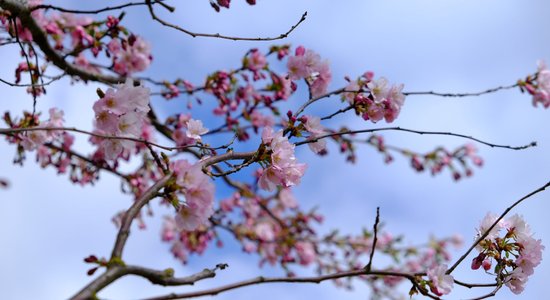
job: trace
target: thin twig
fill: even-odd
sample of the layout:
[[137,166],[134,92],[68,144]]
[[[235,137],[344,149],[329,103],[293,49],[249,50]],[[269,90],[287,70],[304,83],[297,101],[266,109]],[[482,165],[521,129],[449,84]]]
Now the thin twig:
[[422,135],[443,135],[454,136],[472,140],[485,145],[495,148],[503,148],[513,150],[521,150],[532,147],[534,147],[538,144],[536,142],[532,142],[529,144],[521,146],[511,146],[495,144],[484,141],[471,136],[449,132],[429,131],[424,131],[409,129],[398,127],[381,127],[383,128],[378,128],[358,130],[348,130],[326,134],[295,143],[296,146],[316,142],[324,138],[337,136],[357,134],[360,133],[370,133],[380,131],[401,131],[419,134]]
[[[122,9],[127,7],[136,6],[147,5],[147,2],[131,2],[124,4],[110,7],[108,6],[100,9],[92,10],[86,10],[68,9],[52,5],[48,5],[44,4],[33,6],[30,11],[41,9],[48,10],[50,9],[68,13],[83,14],[96,14],[109,11]],[[168,6],[161,1],[155,0],[157,1],[152,1],[152,4],[162,4],[163,8]],[[174,11],[173,7],[170,11]]]
[[495,88],[491,88],[480,92],[468,93],[443,93],[431,91],[421,92],[403,92],[403,94],[407,96],[418,95],[428,95],[444,97],[465,97],[478,96],[482,95],[499,91],[499,90],[510,89],[520,86],[518,85],[520,84],[516,83],[515,84],[506,86],[500,86]]
[[189,35],[193,37],[207,37],[224,39],[238,41],[270,41],[282,39],[286,38],[291,33],[304,21],[306,21],[307,11],[303,13],[303,14],[297,23],[290,28],[287,32],[275,37],[259,37],[255,38],[247,37],[239,37],[222,35],[218,33],[213,34],[205,33],[198,33],[190,31],[179,26],[168,22],[160,18],[155,14],[153,6],[151,4],[151,0],[146,0],[149,10],[151,16],[153,20],[155,20],[164,26],[169,27]]
[[373,226],[373,230],[374,234],[372,247],[370,252],[369,261],[367,265],[365,267],[366,270],[369,271],[371,270],[372,264],[373,259],[377,241],[377,237],[378,227],[380,219],[379,214],[379,207],[377,207],[376,213],[376,217],[375,222]]

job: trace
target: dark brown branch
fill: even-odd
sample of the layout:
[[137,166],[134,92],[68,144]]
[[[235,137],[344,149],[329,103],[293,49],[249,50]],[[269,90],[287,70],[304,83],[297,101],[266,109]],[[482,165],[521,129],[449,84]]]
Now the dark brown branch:
[[152,283],[158,285],[167,286],[171,286],[192,285],[197,282],[204,279],[216,277],[215,271],[218,269],[224,269],[227,265],[223,264],[219,264],[213,269],[204,269],[204,270],[192,275],[183,277],[174,277],[174,273],[173,269],[160,270],[156,270],[139,266],[127,265],[123,267],[125,274],[130,274],[139,276],[148,279]]
[[130,227],[132,222],[139,213],[142,207],[148,203],[152,199],[156,196],[158,191],[163,188],[166,184],[172,177],[172,173],[168,173],[162,178],[158,181],[140,196],[134,203],[125,213],[122,219],[121,224],[111,256],[111,260],[116,259],[120,259],[126,242],[130,232]]
[[381,127],[383,128],[378,128],[358,130],[349,130],[325,134],[319,136],[295,143],[296,146],[315,142],[319,140],[324,138],[337,136],[357,134],[360,133],[370,133],[380,131],[401,131],[419,134],[422,135],[443,135],[454,136],[463,138],[475,141],[482,144],[489,146],[493,148],[503,148],[513,150],[522,150],[528,148],[537,146],[536,142],[532,142],[529,144],[521,146],[511,146],[495,144],[484,141],[471,136],[449,132],[427,131],[422,131],[397,127]]
[[377,241],[377,237],[378,227],[380,219],[379,210],[380,210],[378,206],[376,212],[376,217],[375,222],[373,226],[373,232],[374,236],[373,237],[373,241],[368,263],[365,267],[366,270],[370,271],[372,266],[372,263],[374,255],[376,245]]
[[403,92],[403,94],[407,96],[416,95],[428,95],[444,97],[456,97],[454,98],[463,97],[480,96],[486,94],[493,93],[501,90],[510,89],[520,86],[517,82],[516,84],[505,86],[501,86],[494,88],[488,89],[480,92],[468,93],[443,93],[431,91],[423,92]]
[[94,280],[84,289],[70,299],[74,300],[95,299],[96,293],[118,279],[127,275],[134,275],[142,277],[157,285],[168,286],[173,286],[192,285],[197,282],[208,278],[212,278],[216,276],[215,270],[222,269],[228,266],[225,264],[219,264],[213,269],[207,269],[191,275],[183,277],[174,277],[174,273],[173,269],[160,270],[156,270],[139,266],[127,265],[114,265],[106,270],[106,271]]
[[455,283],[458,285],[460,285],[470,289],[472,288],[481,287],[495,287],[499,285],[496,283],[475,284],[471,284],[467,283],[454,279],[454,283]]
[[154,9],[152,5],[151,0],[146,0],[149,10],[152,19],[158,22],[164,26],[169,27],[189,35],[193,37],[207,37],[224,39],[238,41],[238,40],[245,41],[270,41],[282,39],[286,38],[291,33],[306,19],[307,13],[308,12],[304,12],[298,22],[290,28],[287,32],[275,37],[260,37],[256,38],[246,37],[239,37],[222,35],[218,33],[213,34],[192,32],[177,25],[168,22],[160,18],[155,14]]
[[440,299],[429,294],[419,287],[414,274],[376,270],[369,270],[362,269],[360,270],[356,270],[336,273],[313,277],[284,277],[274,278],[262,277],[262,276],[243,281],[230,284],[216,288],[196,292],[176,294],[176,293],[163,296],[150,298],[145,300],[162,300],[183,299],[200,297],[205,296],[216,295],[227,291],[252,285],[268,283],[280,283],[284,282],[289,283],[320,283],[324,281],[350,277],[354,277],[364,275],[387,276],[394,276],[406,278],[425,295],[433,299]]
[[[52,5],[47,5],[45,4],[34,6],[29,10],[31,11],[41,9],[48,10],[50,9],[68,13],[83,14],[96,14],[109,11],[115,10],[119,10],[127,7],[136,6],[146,5],[146,2],[131,2],[113,7],[108,6],[100,9],[92,10],[86,10],[68,9]],[[152,1],[152,4],[161,4],[162,1]],[[162,7],[170,7],[163,3],[162,3]],[[170,11],[174,11],[175,9],[171,7]]]
[[550,181],[541,187],[531,192],[518,200],[511,205],[507,208],[505,210],[481,236],[474,241],[474,242],[466,252],[447,270],[446,274],[451,274],[454,270],[469,254],[473,250],[477,244],[485,239],[493,228],[516,206],[525,200],[540,192],[544,191],[546,188],[550,187]]

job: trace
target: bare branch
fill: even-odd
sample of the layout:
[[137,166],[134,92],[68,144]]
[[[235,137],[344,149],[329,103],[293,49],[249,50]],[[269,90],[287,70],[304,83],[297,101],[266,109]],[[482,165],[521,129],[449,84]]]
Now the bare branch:
[[[92,10],[86,10],[68,9],[52,5],[48,5],[44,4],[33,6],[30,10],[31,12],[35,10],[41,9],[48,10],[50,9],[68,13],[83,14],[96,14],[109,11],[115,10],[119,10],[127,7],[136,6],[147,5],[147,2],[131,2],[124,4],[110,7],[108,6],[100,9]],[[152,4],[161,4],[162,1],[157,0],[152,2]],[[169,7],[167,4],[162,3],[162,7]],[[170,11],[176,10],[174,8],[170,7]]]
[[174,269],[156,270],[139,266],[127,265],[123,267],[125,274],[130,274],[139,276],[143,277],[147,279],[152,283],[158,285],[167,286],[171,286],[192,285],[195,283],[204,279],[216,277],[215,271],[219,269],[223,269],[228,266],[225,264],[219,264],[213,269],[204,269],[204,270],[192,275],[183,277],[174,277]]
[[[412,282],[415,287],[419,287],[416,281],[415,275],[410,273],[406,273],[377,270],[370,270],[362,269],[360,270],[356,270],[348,271],[313,277],[278,277],[273,278],[263,277],[262,276],[211,289],[195,292],[178,294],[174,293],[164,296],[149,298],[143,300],[163,300],[182,299],[193,298],[212,295],[216,295],[227,291],[252,285],[268,283],[279,283],[283,282],[290,283],[320,283],[324,281],[342,278],[353,277],[364,275],[387,276],[395,276],[405,278]],[[424,295],[434,299],[440,299],[424,292]],[[418,289],[423,293],[424,289]]]
[[502,90],[515,88],[519,86],[518,82],[516,84],[505,86],[501,86],[494,88],[488,89],[480,92],[468,93],[443,93],[431,91],[423,92],[403,92],[403,94],[407,96],[418,95],[428,95],[444,97],[456,97],[454,98],[463,97],[480,96],[486,94],[493,93]]
[[373,258],[377,241],[377,237],[378,227],[380,219],[379,211],[380,209],[378,206],[376,212],[376,217],[375,222],[373,226],[373,232],[374,236],[373,237],[373,241],[368,263],[365,267],[365,269],[370,271],[371,270]]
[[286,38],[291,33],[305,20],[307,15],[307,11],[303,13],[303,14],[297,23],[292,26],[287,32],[275,37],[259,37],[255,38],[245,37],[239,37],[222,35],[218,33],[213,34],[203,33],[198,33],[190,31],[179,26],[168,22],[160,18],[155,14],[154,9],[152,5],[151,0],[146,0],[147,6],[148,4],[150,14],[152,18],[164,26],[169,27],[189,35],[193,37],[208,37],[224,39],[238,41],[238,40],[245,41],[270,41],[282,39]]
[[401,131],[419,134],[422,135],[443,135],[454,136],[463,138],[475,141],[482,144],[489,146],[493,148],[503,148],[513,150],[522,150],[528,148],[537,146],[536,142],[532,142],[529,144],[521,146],[511,146],[495,144],[484,141],[471,136],[449,132],[429,131],[424,131],[409,129],[398,127],[381,127],[383,128],[378,128],[358,130],[349,130],[325,134],[319,136],[295,143],[296,146],[300,145],[317,142],[319,140],[324,138],[338,136],[355,134],[362,133],[370,133],[380,131]]
[[132,222],[139,212],[143,206],[156,196],[158,191],[163,188],[166,184],[172,177],[171,171],[158,181],[140,196],[128,210],[127,210],[122,219],[121,224],[111,256],[111,259],[121,258],[122,254],[125,244],[130,232],[130,227]]

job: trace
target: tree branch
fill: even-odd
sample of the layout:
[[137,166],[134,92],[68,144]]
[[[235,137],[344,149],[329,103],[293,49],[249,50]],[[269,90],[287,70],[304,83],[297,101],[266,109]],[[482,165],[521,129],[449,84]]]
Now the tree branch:
[[198,33],[190,31],[179,26],[168,22],[161,19],[155,14],[154,9],[152,5],[151,0],[146,0],[149,10],[152,19],[158,22],[164,26],[169,27],[189,35],[193,37],[208,37],[224,39],[238,41],[270,41],[282,39],[286,38],[291,33],[305,20],[307,15],[307,11],[303,13],[303,14],[297,23],[292,26],[287,32],[280,35],[276,37],[266,37],[264,38],[260,37],[256,38],[244,37],[238,37],[222,35],[218,33],[214,34],[202,33]]
[[116,238],[115,245],[112,251],[111,260],[116,259],[120,259],[126,242],[130,232],[130,227],[132,222],[139,212],[140,212],[141,208],[157,195],[157,192],[165,186],[167,182],[171,179],[173,173],[169,172],[146,191],[137,199],[131,207],[127,210],[122,219],[120,228]]
[[505,86],[500,86],[495,88],[491,88],[480,92],[468,93],[443,93],[431,91],[421,92],[403,92],[403,94],[407,96],[416,95],[428,95],[444,97],[454,97],[456,98],[461,97],[480,96],[486,94],[493,93],[501,90],[510,89],[520,86],[517,82],[516,84]]
[[77,76],[86,81],[88,80],[101,82],[109,84],[114,84],[124,82],[125,78],[92,73],[86,71],[68,62],[49,44],[47,36],[31,15],[31,10],[20,3],[13,0],[0,0],[0,8],[10,11],[13,15],[18,17],[21,21],[21,24],[31,32],[33,38],[33,42],[39,46],[39,47],[49,60],[56,66],[70,75]]
[[262,276],[230,284],[216,288],[195,292],[178,294],[174,293],[163,296],[144,299],[145,300],[163,300],[182,299],[193,298],[212,295],[216,295],[227,291],[252,285],[268,283],[279,283],[283,282],[290,283],[320,283],[324,281],[342,278],[359,276],[363,275],[392,276],[402,277],[407,279],[425,295],[433,299],[440,299],[427,293],[424,289],[420,289],[417,282],[414,274],[408,273],[395,272],[378,270],[370,270],[362,269],[360,270],[356,270],[348,271],[313,277],[280,277],[270,278]]
[[482,144],[489,146],[493,148],[503,148],[513,150],[522,150],[528,148],[537,146],[536,142],[532,142],[529,144],[521,146],[511,146],[495,144],[484,141],[471,136],[449,132],[428,131],[424,131],[409,129],[398,127],[381,127],[383,128],[378,128],[358,130],[349,130],[325,134],[319,136],[295,143],[296,146],[300,145],[317,142],[319,140],[324,138],[338,136],[355,134],[360,133],[370,133],[380,131],[392,131],[390,130],[408,132],[423,135],[443,135],[454,136],[463,138],[475,141]]
[[[131,2],[124,4],[110,7],[108,6],[100,9],[92,10],[86,10],[68,9],[52,5],[48,5],[44,4],[33,6],[30,10],[31,12],[35,10],[41,9],[48,10],[50,9],[68,13],[83,14],[96,14],[109,11],[122,9],[127,7],[136,6],[147,5],[147,2]],[[152,1],[152,4],[159,4],[163,1]],[[166,4],[162,3],[163,8],[168,6]],[[174,11],[173,7],[170,11]]]
[[378,227],[380,219],[380,215],[379,212],[380,208],[378,206],[376,212],[376,217],[375,222],[373,226],[373,241],[368,263],[365,267],[365,269],[369,271],[371,270],[373,258],[377,241],[377,237]]

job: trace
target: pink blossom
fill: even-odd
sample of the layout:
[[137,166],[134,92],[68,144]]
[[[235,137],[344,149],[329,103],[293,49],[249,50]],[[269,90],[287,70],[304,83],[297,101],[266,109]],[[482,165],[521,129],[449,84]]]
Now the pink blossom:
[[[116,90],[112,89],[108,89],[105,93],[104,97],[95,102],[93,108],[96,115],[94,124],[96,132],[107,135],[125,137],[140,138],[145,124],[146,114],[149,110],[149,89],[139,86],[134,86],[129,78],[125,84],[118,85]],[[126,150],[127,152],[137,146],[134,142],[127,140],[117,140],[111,139],[98,142],[106,159],[111,160],[117,159]]]
[[310,84],[310,88],[312,97],[318,97],[322,95],[326,94],[329,85],[331,81],[332,77],[331,71],[328,62],[323,62],[317,66],[314,73],[312,73]]
[[291,189],[287,188],[282,188],[279,194],[279,198],[284,207],[287,208],[293,209],[298,207],[297,201],[292,193]]
[[528,275],[524,273],[522,269],[520,268],[516,268],[507,278],[507,280],[505,284],[514,294],[518,294],[522,293],[524,289],[528,279]]
[[446,264],[441,265],[432,267],[427,270],[427,275],[431,282],[430,287],[432,292],[439,296],[445,295],[450,293],[453,287],[454,281],[453,276],[445,274],[448,268]]
[[22,136],[22,140],[21,144],[25,150],[30,151],[36,149],[40,146],[47,142],[48,138],[47,132],[43,130],[38,130],[34,131],[29,131],[24,135]]
[[144,40],[141,37],[133,35],[129,37],[125,47],[120,47],[119,49],[117,42],[109,42],[108,48],[112,53],[114,65],[114,71],[121,75],[126,75],[145,70],[150,64],[152,60],[150,45]]
[[516,259],[515,264],[527,275],[532,275],[534,272],[534,268],[539,265],[542,260],[542,251],[545,247],[541,244],[541,240],[536,240],[532,237],[529,236],[517,241],[521,244],[520,256]]
[[200,225],[204,224],[213,213],[214,185],[208,176],[203,173],[200,163],[192,165],[187,160],[179,160],[171,163],[171,169],[176,173],[176,182],[181,188],[181,192],[185,198],[185,203],[181,205],[176,218],[176,223],[178,228],[189,231],[197,229]]
[[174,219],[170,217],[165,217],[164,219],[161,236],[162,241],[171,241],[175,239],[177,233],[176,231],[177,227]]
[[187,131],[186,133],[187,137],[196,140],[201,140],[201,135],[207,134],[208,130],[203,125],[202,121],[198,120],[190,119],[187,123]]
[[247,60],[247,65],[248,69],[249,69],[256,72],[266,67],[267,63],[266,57],[259,51],[256,49],[252,49],[250,55]]
[[212,215],[212,211],[207,209],[206,207],[202,207],[196,203],[191,203],[187,204],[181,205],[177,215],[176,214],[175,221],[177,226],[179,230],[193,231],[206,222],[208,218]]
[[275,234],[274,229],[272,224],[268,222],[261,222],[256,225],[254,230],[259,239],[263,241],[273,241],[275,238]]
[[545,108],[550,107],[550,70],[548,70],[546,65],[544,61],[538,61],[537,83],[537,87],[534,91],[530,91],[533,96],[533,104],[536,108],[539,102]]
[[[497,216],[490,213],[487,213],[483,220],[482,220],[478,229],[477,230],[476,239],[483,235],[493,224],[496,220]],[[503,227],[503,222],[499,221],[486,237],[485,239],[488,240],[493,240],[497,237],[498,237],[500,229]],[[477,250],[480,251],[482,250],[482,246],[479,244],[475,246]]]
[[297,254],[299,258],[299,263],[302,265],[308,265],[315,261],[317,255],[314,247],[312,243],[308,242],[300,241],[295,244],[295,248],[297,252]]

